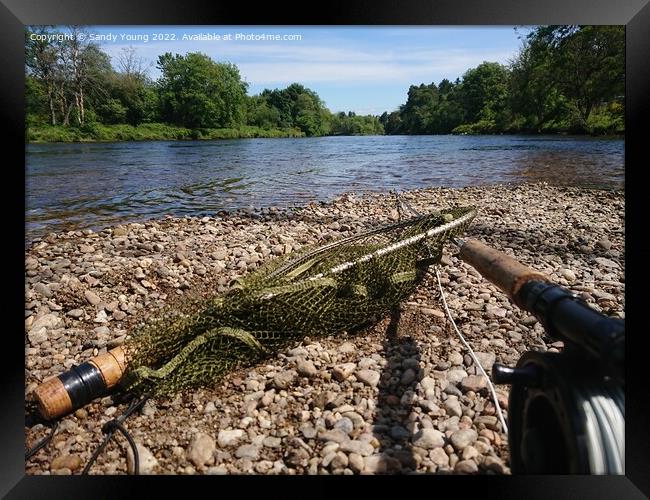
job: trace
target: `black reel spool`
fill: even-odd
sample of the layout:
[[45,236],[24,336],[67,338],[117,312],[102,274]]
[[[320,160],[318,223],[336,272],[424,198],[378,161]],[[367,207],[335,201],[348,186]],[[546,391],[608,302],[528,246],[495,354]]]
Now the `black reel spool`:
[[514,474],[624,474],[624,405],[623,386],[604,374],[598,365],[572,353],[543,353],[530,351],[524,354],[514,369],[495,364],[493,368],[495,382],[512,384],[509,401],[509,442],[512,469]]
[[493,365],[493,380],[499,384],[511,384],[509,403],[509,442],[513,474],[625,474],[624,452],[625,408],[623,368],[624,358],[624,326],[622,320],[607,317],[590,308],[570,292],[556,285],[532,282],[521,291],[526,309],[536,315],[550,336],[565,342],[565,350],[561,353],[546,353],[531,351],[524,353],[514,369],[497,364]]

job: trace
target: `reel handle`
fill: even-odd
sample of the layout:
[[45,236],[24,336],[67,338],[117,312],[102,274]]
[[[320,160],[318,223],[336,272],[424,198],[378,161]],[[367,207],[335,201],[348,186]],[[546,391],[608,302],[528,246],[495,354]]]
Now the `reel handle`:
[[119,382],[126,370],[126,363],[125,348],[119,346],[103,354],[97,356],[78,366],[73,366],[70,370],[47,380],[34,390],[40,413],[47,421],[67,414],[101,396]]

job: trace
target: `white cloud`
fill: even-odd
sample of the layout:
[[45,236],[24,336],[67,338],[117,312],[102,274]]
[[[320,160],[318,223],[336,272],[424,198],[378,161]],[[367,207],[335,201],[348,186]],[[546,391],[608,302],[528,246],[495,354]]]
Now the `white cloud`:
[[[300,42],[250,43],[222,42],[206,43],[177,42],[173,43],[151,43],[138,45],[138,54],[155,64],[157,56],[165,52],[182,53],[200,51],[219,61],[233,62],[239,67],[242,77],[251,84],[281,84],[291,82],[343,82],[348,84],[385,83],[415,83],[437,81],[443,78],[454,78],[484,61],[494,61],[505,63],[515,55],[515,51],[484,49],[477,50],[461,49],[444,50],[423,48],[388,50],[351,49],[313,45],[300,45]],[[114,59],[127,44],[111,44],[103,47]],[[151,76],[157,76],[158,72],[154,67]]]

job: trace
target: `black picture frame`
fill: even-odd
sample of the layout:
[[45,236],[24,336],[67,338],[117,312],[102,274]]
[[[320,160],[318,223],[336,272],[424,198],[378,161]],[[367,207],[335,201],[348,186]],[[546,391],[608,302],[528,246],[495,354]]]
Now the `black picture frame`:
[[[442,485],[465,494],[470,491],[499,498],[587,498],[591,499],[642,498],[650,495],[649,461],[650,433],[648,402],[650,394],[642,344],[647,329],[642,321],[648,275],[644,260],[644,221],[647,210],[643,190],[646,164],[642,124],[650,114],[650,8],[647,0],[612,1],[608,0],[497,0],[392,1],[324,2],[314,5],[270,2],[257,4],[163,0],[129,1],[47,0],[0,0],[0,115],[5,128],[3,144],[4,174],[2,204],[5,259],[1,260],[6,292],[2,309],[9,323],[4,340],[6,354],[0,364],[3,404],[0,414],[0,494],[9,498],[109,498],[153,494],[150,487],[169,488],[171,477],[46,477],[24,476],[24,347],[16,333],[24,329],[20,312],[24,306],[24,246],[20,243],[24,228],[24,26],[33,24],[144,25],[148,24],[203,25],[510,25],[571,24],[626,24],[626,134],[625,138],[626,232],[626,324],[631,326],[627,339],[626,476],[518,476],[498,477],[418,476],[414,480],[418,489],[402,484],[407,477],[327,478],[333,485],[313,490],[317,478],[216,477],[212,480],[224,481],[215,494],[228,494],[230,486],[242,488],[268,487],[268,481],[284,481],[282,496],[293,495],[333,494],[340,488],[368,489],[395,486],[407,494],[436,495]],[[174,482],[190,480],[178,477]]]

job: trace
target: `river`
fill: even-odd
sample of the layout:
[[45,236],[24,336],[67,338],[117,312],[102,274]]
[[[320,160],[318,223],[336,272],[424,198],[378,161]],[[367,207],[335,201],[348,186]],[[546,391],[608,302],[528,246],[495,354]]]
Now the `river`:
[[96,230],[123,221],[138,221],[165,216],[204,215],[241,208],[290,207],[316,200],[326,201],[345,192],[400,190],[434,186],[455,187],[485,184],[545,181],[551,184],[606,189],[622,189],[624,185],[624,141],[619,139],[566,136],[353,136],[291,139],[249,139],[185,142],[173,141],[66,144],[28,144],[26,150],[26,242],[53,231],[90,228]]

